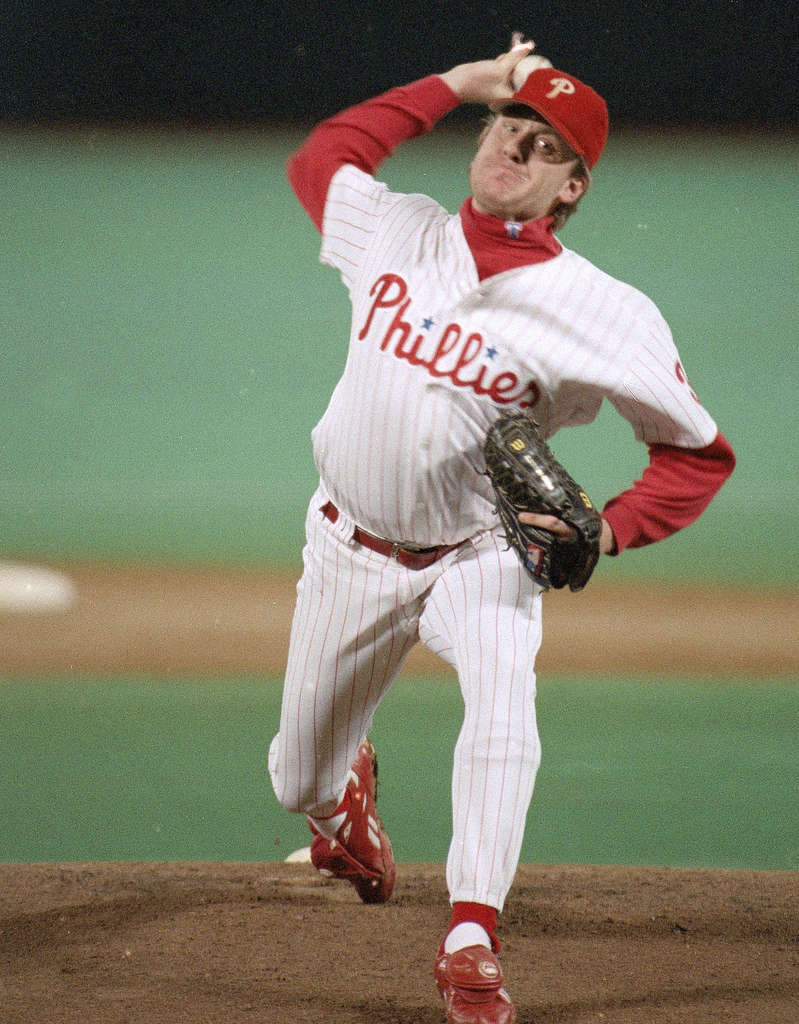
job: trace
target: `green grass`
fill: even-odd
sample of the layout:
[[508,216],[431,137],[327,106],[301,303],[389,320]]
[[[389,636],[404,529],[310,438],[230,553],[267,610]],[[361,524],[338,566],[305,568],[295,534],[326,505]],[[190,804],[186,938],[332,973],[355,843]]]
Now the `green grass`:
[[[46,680],[6,679],[0,686],[0,861],[145,860],[277,860],[309,841],[304,821],[281,810],[272,794],[266,771],[266,750],[278,722],[280,689],[276,680],[88,680],[66,678]],[[524,862],[643,864],[796,870],[799,866],[799,770],[795,744],[799,729],[799,700],[795,681],[757,681],[556,678],[541,684],[538,705],[544,753],[522,855]],[[403,678],[384,701],[372,733],[381,761],[381,810],[400,861],[444,861],[447,852],[450,823],[449,766],[460,717],[460,698],[455,681]]]

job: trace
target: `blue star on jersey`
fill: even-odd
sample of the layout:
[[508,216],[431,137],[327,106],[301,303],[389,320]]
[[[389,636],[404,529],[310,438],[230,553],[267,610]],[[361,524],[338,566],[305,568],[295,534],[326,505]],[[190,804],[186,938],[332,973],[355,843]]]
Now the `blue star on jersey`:
[[521,235],[523,225],[519,222],[511,220],[505,222],[505,228],[508,235],[511,239],[519,239]]

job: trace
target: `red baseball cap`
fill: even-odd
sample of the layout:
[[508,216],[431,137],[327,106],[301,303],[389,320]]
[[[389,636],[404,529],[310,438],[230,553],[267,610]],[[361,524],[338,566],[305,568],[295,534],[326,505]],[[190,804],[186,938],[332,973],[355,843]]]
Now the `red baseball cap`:
[[593,168],[600,157],[608,136],[609,120],[606,102],[592,88],[568,73],[552,68],[539,68],[530,73],[523,85],[511,98],[491,104],[492,109],[499,111],[512,104],[522,104],[532,108],[559,133],[578,155],[584,158],[589,168]]

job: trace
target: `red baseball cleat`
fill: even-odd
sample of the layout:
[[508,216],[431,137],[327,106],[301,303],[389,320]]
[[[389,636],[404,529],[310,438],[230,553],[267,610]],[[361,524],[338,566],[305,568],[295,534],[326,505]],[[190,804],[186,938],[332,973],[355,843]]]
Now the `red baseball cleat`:
[[441,953],[437,957],[434,970],[435,979],[440,994],[445,1003],[447,1024],[513,1024],[516,1018],[514,1005],[503,987],[503,974],[498,960],[494,953],[484,946],[476,945],[459,950],[451,954]]
[[346,818],[339,828],[335,839],[330,840],[320,834],[309,819],[309,825],[315,837],[311,845],[311,861],[322,874],[347,880],[353,885],[364,903],[383,903],[389,899],[394,889],[396,871],[391,843],[376,812],[377,788],[377,757],[371,742],[367,739],[359,749],[348,778],[347,787],[350,803]]

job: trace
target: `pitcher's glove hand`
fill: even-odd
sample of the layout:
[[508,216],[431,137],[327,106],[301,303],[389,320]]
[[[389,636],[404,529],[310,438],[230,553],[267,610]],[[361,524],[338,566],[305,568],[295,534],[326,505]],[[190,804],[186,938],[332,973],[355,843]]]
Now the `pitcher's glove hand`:
[[[602,521],[590,499],[553,455],[534,420],[522,413],[502,414],[490,427],[484,445],[486,467],[495,492],[497,508],[509,546],[515,550],[528,574],[542,589],[563,588],[567,583],[572,591],[579,591],[586,585],[598,561]],[[519,521],[521,512],[541,513],[554,516],[568,524],[574,533],[567,539],[562,539],[551,532]]]

